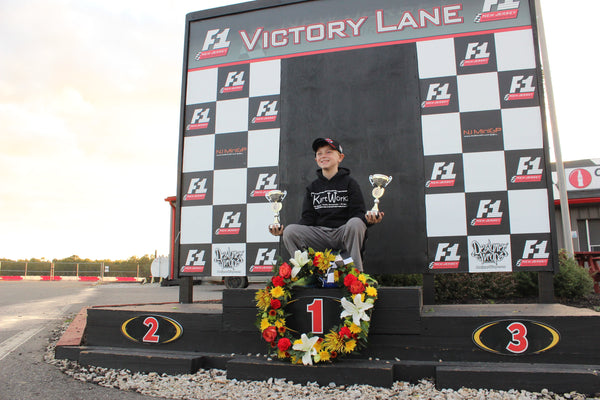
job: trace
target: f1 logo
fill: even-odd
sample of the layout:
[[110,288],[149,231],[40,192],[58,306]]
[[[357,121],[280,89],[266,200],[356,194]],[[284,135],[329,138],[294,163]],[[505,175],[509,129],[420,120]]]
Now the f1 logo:
[[276,179],[278,178],[276,173],[269,174],[271,173],[259,173],[256,184],[254,190],[250,193],[250,197],[264,197],[268,191],[277,189]]
[[514,9],[518,9],[519,7],[520,1],[510,0],[502,0],[500,3],[499,0],[485,0],[483,8],[483,12],[492,12],[492,6],[497,5],[496,11],[502,11]]
[[210,108],[199,108],[194,110],[190,123],[188,126],[188,130],[203,129],[207,128],[209,124],[210,120],[209,116]]
[[278,101],[276,100],[270,101],[264,100],[259,103],[258,110],[256,116],[252,120],[253,123],[273,122],[276,121],[278,112],[277,107]]
[[188,251],[188,255],[185,264],[187,266],[204,266],[206,262],[205,261],[204,259],[205,255],[205,251],[203,250],[199,251],[200,250],[195,250],[190,250]]
[[444,162],[436,162],[434,165],[432,174],[431,179],[434,180],[438,180],[443,179],[443,180],[456,178],[456,174],[453,173],[455,163],[453,162],[448,163]]
[[435,261],[460,261],[460,257],[458,254],[459,244],[457,243],[451,246],[450,247],[450,243],[438,243],[438,247],[436,252]]
[[519,76],[513,76],[510,88],[510,93],[517,93],[534,92],[535,88],[533,85],[533,79],[534,79],[533,75],[526,77],[521,75]]
[[450,243],[439,243],[437,249],[434,262],[430,263],[429,268],[432,269],[455,269],[459,267],[461,258],[458,254],[459,244],[457,243],[450,245]]
[[534,259],[546,259],[549,257],[549,253],[546,252],[548,241],[544,240],[543,241],[533,240],[526,240],[522,258],[525,259],[533,258]]
[[234,213],[232,212],[224,212],[221,223],[220,227],[223,228],[239,228],[241,227],[241,223],[239,221],[241,216],[241,212]]
[[479,206],[477,214],[477,218],[502,218],[503,213],[499,211],[501,203],[501,200],[498,200],[492,203],[492,200],[481,200]]
[[474,43],[469,43],[467,47],[465,58],[466,60],[477,59],[489,59],[490,54],[487,50],[488,42],[484,42],[480,44],[478,41]]
[[218,29],[209,30],[206,35],[204,43],[202,49],[203,52],[209,50],[212,44],[212,50],[227,48],[230,46],[230,42],[227,39],[231,28],[227,28],[222,30]]
[[204,200],[206,196],[207,190],[206,186],[207,182],[207,178],[193,178],[190,182],[189,188],[184,200],[190,201],[193,200]]
[[511,183],[541,182],[543,171],[540,167],[541,161],[541,157],[520,157],[519,162],[517,167],[517,171],[516,175],[511,178]]
[[243,90],[245,84],[244,77],[245,71],[236,72],[238,71],[232,71],[228,73],[223,89],[221,88],[220,92],[223,93],[237,92]]
[[438,83],[434,83],[429,86],[426,101],[437,100],[449,100],[451,96],[448,92],[449,88],[449,83],[442,85]]
[[276,256],[276,249],[271,250],[267,248],[259,248],[257,254],[254,264],[255,266],[262,265],[275,265],[276,263],[275,254]]
[[217,29],[209,30],[206,35],[204,43],[201,51],[196,55],[195,59],[199,61],[200,60],[210,58],[223,56],[227,55],[230,44],[228,40],[228,35],[230,31],[230,27],[225,29]]

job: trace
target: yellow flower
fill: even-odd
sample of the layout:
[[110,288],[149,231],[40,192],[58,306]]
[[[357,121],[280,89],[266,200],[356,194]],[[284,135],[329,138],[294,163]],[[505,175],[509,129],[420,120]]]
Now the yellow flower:
[[326,334],[323,344],[324,349],[330,352],[335,351],[339,353],[344,347],[344,339],[338,333],[334,331],[330,331],[330,333]]
[[377,298],[378,293],[376,288],[371,286],[370,286],[366,288],[366,293],[368,296]]
[[255,299],[257,303],[257,307],[262,310],[265,311],[270,305],[271,297],[269,293],[266,289],[261,289],[257,291],[255,295]]
[[284,327],[286,322],[285,319],[278,319],[278,320],[274,322],[276,323],[274,325],[278,328],[282,327],[283,325]]
[[302,340],[300,339],[298,339],[294,341],[293,344],[294,345],[300,345],[302,344]]
[[346,342],[343,351],[346,353],[350,353],[355,350],[356,344],[356,340],[350,340]]
[[270,326],[271,326],[267,318],[263,318],[261,321],[260,328],[261,331],[263,331],[269,327]]
[[330,353],[327,351],[324,350],[319,352],[320,361],[326,361],[330,360]]
[[314,347],[317,351],[318,353],[322,348],[322,343],[321,341],[317,341],[314,346]]
[[283,359],[287,358],[286,352],[284,352],[280,350],[278,350],[278,354],[277,352],[278,358]]
[[334,272],[334,281],[337,282],[339,281],[340,274],[338,270],[336,269]]
[[367,280],[366,276],[365,275],[361,273],[358,277],[358,280],[364,284],[366,284]]
[[361,327],[353,323],[352,322],[349,328],[351,332],[351,333],[356,334],[361,332],[362,331]]
[[271,296],[275,297],[273,298],[278,298],[283,296],[285,293],[283,288],[279,286],[275,286],[277,287],[272,288],[270,292]]

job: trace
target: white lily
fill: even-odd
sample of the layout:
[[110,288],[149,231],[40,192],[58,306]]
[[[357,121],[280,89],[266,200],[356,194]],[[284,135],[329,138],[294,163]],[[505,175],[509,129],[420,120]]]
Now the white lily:
[[368,321],[371,319],[366,313],[366,311],[372,308],[373,304],[363,302],[361,294],[355,294],[353,302],[348,301],[344,296],[341,300],[341,303],[344,310],[343,310],[341,314],[341,318],[344,318],[348,316],[352,316],[353,322],[356,325],[360,326],[361,320]]
[[290,263],[293,265],[291,275],[292,278],[295,278],[298,273],[300,272],[301,268],[309,262],[308,253],[307,251],[301,252],[300,250],[296,250],[294,254],[294,257],[290,259]]
[[301,351],[305,353],[302,358],[303,365],[312,365],[312,356],[317,355],[317,351],[314,346],[320,338],[317,336],[310,338],[305,334],[303,333],[300,340],[302,342],[293,345],[293,349],[297,351]]

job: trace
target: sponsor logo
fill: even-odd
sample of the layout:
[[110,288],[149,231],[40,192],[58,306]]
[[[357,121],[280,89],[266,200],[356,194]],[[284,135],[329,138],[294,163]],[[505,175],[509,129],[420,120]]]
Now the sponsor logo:
[[520,267],[524,267],[547,266],[548,264],[549,254],[546,250],[548,244],[548,240],[537,241],[539,240],[526,240],[522,257],[523,258],[517,261],[516,265]]
[[456,269],[459,267],[461,258],[458,254],[459,244],[457,243],[451,245],[450,243],[439,243],[437,249],[434,262],[430,263],[429,268],[432,269]]
[[215,250],[214,258],[214,262],[218,264],[223,270],[234,270],[244,262],[244,251],[238,250],[231,250],[231,248],[223,249],[219,248]]
[[579,189],[583,189],[589,186],[592,182],[592,176],[590,172],[585,169],[574,169],[569,175],[569,183],[575,188]]
[[543,169],[540,168],[541,161],[541,157],[520,157],[517,169],[516,175],[511,178],[511,183],[520,183],[541,182],[542,177]]
[[227,211],[228,212],[224,212],[220,226],[215,232],[216,235],[237,235],[240,233],[242,225],[240,221],[241,216],[241,212],[236,213]]
[[216,156],[220,157],[221,156],[229,156],[242,155],[246,153],[247,151],[247,147],[236,147],[238,148],[217,149],[215,150]]
[[463,129],[463,135],[466,137],[484,137],[497,136],[502,132],[502,128],[500,127],[496,127],[492,128],[470,129]]
[[278,111],[277,109],[278,101],[276,100],[271,101],[265,100],[260,102],[256,116],[252,119],[252,123],[256,123],[275,122],[277,119]]
[[343,190],[339,191],[335,190],[330,190],[322,192],[314,193],[316,192],[311,192],[313,206],[315,209],[330,208],[343,208],[347,207],[349,199],[348,192],[347,190]]
[[204,270],[206,263],[204,259],[205,257],[205,250],[198,250],[194,249],[188,251],[188,255],[184,266],[181,267],[180,272],[185,273],[197,273],[204,272]]
[[277,178],[277,174],[262,173],[259,174],[255,188],[250,195],[252,197],[264,197],[269,191],[277,189],[277,186],[275,182]]
[[505,258],[509,256],[508,247],[509,243],[492,243],[489,239],[487,243],[480,243],[474,240],[471,244],[472,244],[473,250],[471,256],[477,259],[483,264],[487,263],[496,265]]
[[477,14],[473,22],[477,23],[511,19],[517,18],[519,9],[520,1],[512,0],[485,0],[484,3],[482,13]]
[[184,197],[184,200],[188,201],[199,200],[203,200],[206,198],[207,188],[206,189],[207,178],[199,179],[201,178],[193,178],[190,183],[187,193]]
[[277,263],[275,258],[276,254],[276,249],[263,248],[259,248],[255,260],[254,264],[250,268],[250,272],[255,273],[272,272],[273,266]]
[[525,100],[530,100],[534,98],[535,94],[535,87],[533,86],[533,82],[534,76],[532,75],[527,76],[521,75],[513,76],[509,90],[509,94],[506,94],[504,98],[505,101]]
[[191,120],[186,129],[189,130],[206,129],[210,123],[210,119],[209,115],[210,111],[210,108],[199,108],[195,109]]
[[439,83],[430,83],[427,94],[426,101],[422,102],[422,108],[438,107],[443,106],[448,106],[450,103],[451,95],[452,94],[448,93],[450,84],[448,83],[443,84]]
[[477,216],[471,222],[471,226],[485,226],[500,225],[502,222],[502,218],[503,214],[500,210],[501,200],[494,201],[493,203],[492,200],[481,200],[478,207]]
[[244,77],[245,71],[232,71],[228,73],[225,84],[220,90],[220,94],[242,91],[244,88],[245,82]]
[[443,187],[451,187],[455,185],[456,178],[456,174],[454,172],[455,162],[436,162],[434,164],[431,179],[426,182],[426,187],[430,188]]
[[225,29],[214,29],[207,32],[203,46],[201,51],[196,54],[195,60],[199,61],[199,60],[225,56],[227,55],[229,49],[230,43],[227,39],[230,31],[230,27]]
[[489,43],[487,42],[480,43],[476,42],[474,43],[468,43],[466,52],[465,59],[460,62],[460,67],[483,65],[488,65],[490,58],[491,54],[487,51]]

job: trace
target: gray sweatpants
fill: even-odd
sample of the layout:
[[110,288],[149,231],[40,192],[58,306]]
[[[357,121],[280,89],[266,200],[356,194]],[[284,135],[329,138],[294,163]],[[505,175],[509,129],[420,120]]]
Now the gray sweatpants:
[[310,247],[317,251],[323,251],[328,249],[337,250],[347,250],[354,261],[355,266],[359,271],[363,271],[361,251],[367,228],[365,224],[360,218],[354,217],[347,221],[347,223],[337,228],[331,228],[320,226],[310,226],[295,224],[286,226],[283,233],[283,242],[286,248],[292,257],[296,250],[303,250]]

